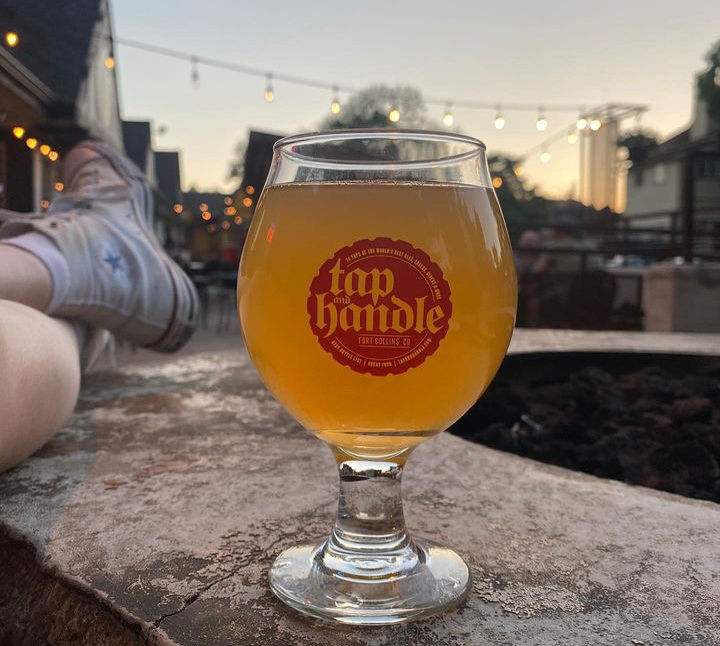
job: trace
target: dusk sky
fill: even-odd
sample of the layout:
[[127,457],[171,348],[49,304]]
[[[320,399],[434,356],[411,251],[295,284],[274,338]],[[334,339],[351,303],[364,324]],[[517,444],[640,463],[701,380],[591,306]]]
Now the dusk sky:
[[[358,87],[379,83],[411,85],[427,96],[497,102],[566,103],[590,106],[607,101],[638,102],[649,106],[641,124],[666,136],[686,126],[691,116],[693,74],[704,67],[703,56],[720,37],[720,4],[719,0],[568,2],[442,0],[411,0],[350,2],[318,0],[248,2],[244,0],[113,0],[115,35],[246,65]],[[185,188],[230,190],[226,172],[235,144],[252,128],[284,134],[313,130],[328,113],[331,92],[275,82],[275,102],[264,102],[264,79],[200,66],[199,89],[191,88],[190,64],[119,46],[117,60],[123,118],[148,119],[168,127],[165,135],[155,137],[155,148],[181,150]],[[574,114],[547,112],[549,125],[545,134],[535,130],[536,113],[505,112],[506,126],[501,132],[493,127],[494,112],[457,108],[455,128],[485,141],[490,151],[521,154],[575,121]],[[543,165],[536,155],[526,163],[528,180],[548,196],[565,196],[577,178],[577,148],[563,139],[551,147],[552,161]],[[428,105],[428,116],[440,122],[444,107]]]

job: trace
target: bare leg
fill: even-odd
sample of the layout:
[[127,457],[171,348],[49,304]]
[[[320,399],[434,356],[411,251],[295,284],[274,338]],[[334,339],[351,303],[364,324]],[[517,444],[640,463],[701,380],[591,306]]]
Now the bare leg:
[[[68,419],[76,403],[80,384],[80,370],[78,340],[71,325],[62,320],[52,318],[26,305],[8,300],[0,300],[0,404],[0,472],[13,466],[43,445]],[[3,278],[0,288],[0,297],[6,297],[5,269],[0,263],[0,274]],[[29,295],[34,302],[39,302],[42,290]]]
[[24,249],[7,244],[0,244],[0,299],[18,302],[43,312],[50,301],[52,293],[52,279],[44,263],[35,256]]

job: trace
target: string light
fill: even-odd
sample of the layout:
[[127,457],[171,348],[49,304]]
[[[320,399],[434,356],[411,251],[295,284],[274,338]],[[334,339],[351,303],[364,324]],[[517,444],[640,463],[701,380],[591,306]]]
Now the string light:
[[451,110],[451,106],[448,104],[445,111],[443,118],[443,122],[445,126],[450,127],[454,124],[454,116]]
[[547,150],[543,150],[540,155],[540,161],[545,164],[547,164],[551,159],[551,154]]
[[496,115],[494,121],[494,127],[498,130],[502,130],[506,124],[505,119],[502,114],[500,106],[498,106],[496,111]]
[[224,208],[224,214],[227,216],[232,216],[236,214],[236,208],[232,206],[231,206]]
[[38,143],[37,139],[33,138],[28,138],[27,140],[26,138],[26,143],[27,147],[31,149],[35,149]]
[[235,215],[234,221],[236,225],[241,225],[243,221],[243,219],[241,216],[237,215],[236,217]]
[[233,200],[231,196],[226,196],[224,199],[224,203],[227,207],[228,206],[232,205]]
[[181,214],[183,211],[183,207],[181,204],[177,203],[173,206],[173,209],[176,214]]
[[221,226],[224,230],[228,230],[229,229],[231,225],[230,222],[226,220],[222,222]]
[[597,118],[593,118],[590,122],[590,129],[595,132],[599,130],[602,126],[602,122],[598,119]]
[[524,175],[525,171],[524,167],[522,165],[518,165],[513,168],[514,172],[517,177],[521,177]]
[[338,115],[341,110],[341,106],[339,98],[339,89],[336,85],[333,88],[333,97],[330,106],[330,110],[333,115]]
[[207,211],[208,211],[209,206],[205,203],[201,203],[199,206],[199,207],[202,212]]
[[255,189],[254,186],[250,185],[249,185],[245,188],[245,192],[249,195],[253,195],[255,193]]
[[253,202],[252,198],[248,197],[246,197],[242,200],[242,204],[245,208],[249,208],[252,206]]
[[208,211],[204,211],[203,213],[202,211],[201,217],[203,220],[208,221],[212,218],[212,214]]
[[538,131],[542,132],[546,130],[548,126],[548,122],[544,114],[543,108],[539,108],[538,115],[536,122],[536,127]]
[[589,122],[588,124],[588,119],[584,117],[579,117],[576,123],[577,129],[583,131],[588,128]]
[[208,232],[210,232],[211,233],[216,231],[216,225],[214,224],[209,224],[207,228]]
[[49,201],[47,200],[42,200],[40,204],[43,209],[47,209],[49,206]]
[[13,31],[8,31],[5,35],[5,41],[8,47],[13,48],[19,43],[19,37],[17,33]]
[[113,69],[115,66],[115,61],[113,56],[110,55],[105,58],[104,63],[105,67],[108,69]]
[[503,184],[503,181],[501,177],[497,176],[494,176],[492,180],[492,184],[495,189],[499,189]]
[[58,157],[59,156],[57,152],[53,150],[52,150],[48,153],[48,157],[51,162],[57,161]]
[[[193,85],[197,87],[199,79],[198,63],[216,68],[258,77],[265,77],[268,81],[272,81],[272,75],[264,70],[226,60],[201,57],[187,51],[163,47],[150,43],[114,37],[113,43],[191,63]],[[535,103],[503,103],[505,111],[537,112],[536,128],[542,132],[549,126],[544,110],[570,112],[581,115],[587,114],[583,105],[561,104],[546,105]],[[286,82],[325,91],[332,90],[336,99],[340,90],[344,92],[354,92],[358,89],[350,86],[341,86],[318,79],[305,77],[284,73],[279,73],[275,76]],[[498,108],[498,102],[480,101],[465,99],[452,99],[431,97],[426,99],[427,104],[446,106],[450,104],[476,110],[492,110]],[[394,107],[389,111],[388,118],[394,123],[400,120],[400,111]],[[270,83],[266,89],[268,102],[275,99],[274,90]],[[505,119],[497,119],[503,115],[496,113],[497,129],[501,129],[498,124],[505,124]],[[583,131],[582,121],[578,118],[578,129]],[[272,94],[267,93],[268,88]]]
[[264,100],[269,103],[273,101],[275,97],[273,87],[272,78],[272,74],[267,74],[266,79],[266,86],[264,94]]
[[578,136],[576,131],[574,130],[569,131],[569,132],[567,136],[567,142],[572,145],[576,143],[577,141]]
[[20,126],[14,126],[12,130],[13,135],[18,139],[20,139],[24,136],[25,132],[25,128],[24,128]]
[[198,89],[199,85],[199,78],[198,59],[194,55],[191,59],[191,85],[194,89]]
[[48,155],[51,149],[50,145],[45,144],[41,144],[39,148],[40,153],[44,156]]
[[57,192],[62,192],[64,189],[64,185],[63,183],[58,181],[59,182],[56,182],[54,187]]

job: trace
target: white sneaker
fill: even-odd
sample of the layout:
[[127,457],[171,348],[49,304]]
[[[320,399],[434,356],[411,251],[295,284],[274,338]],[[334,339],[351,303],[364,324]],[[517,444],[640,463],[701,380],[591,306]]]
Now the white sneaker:
[[46,214],[3,214],[7,220],[0,230],[0,238],[10,238],[32,230],[43,233],[53,240],[66,260],[69,270],[69,284],[66,294],[51,315],[83,321],[91,327],[105,329],[134,344],[163,352],[171,352],[184,345],[196,328],[199,311],[197,292],[189,278],[162,249],[151,228],[152,197],[144,175],[131,161],[104,144],[93,142],[83,142],[71,150],[64,162],[67,192],[53,202]]

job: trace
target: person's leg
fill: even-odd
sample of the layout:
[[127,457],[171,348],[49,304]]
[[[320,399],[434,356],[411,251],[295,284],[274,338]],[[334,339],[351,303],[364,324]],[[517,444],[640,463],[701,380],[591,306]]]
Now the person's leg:
[[[54,319],[24,304],[0,299],[0,434],[0,472],[11,467],[38,449],[67,421],[76,403],[80,384],[80,366],[78,340],[72,325],[60,319]],[[1,283],[5,285],[3,270],[0,266]],[[33,298],[39,298],[39,292]]]
[[21,248],[8,244],[0,243],[0,295],[0,299],[22,303],[37,310],[44,311],[49,303],[52,295],[52,282],[50,274],[45,264],[36,256]]

